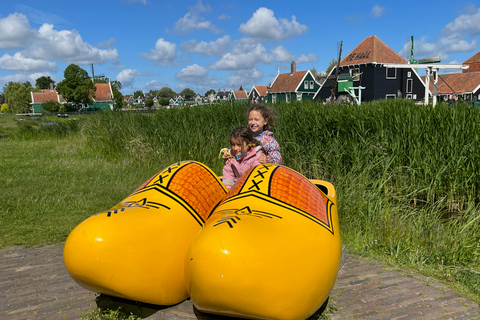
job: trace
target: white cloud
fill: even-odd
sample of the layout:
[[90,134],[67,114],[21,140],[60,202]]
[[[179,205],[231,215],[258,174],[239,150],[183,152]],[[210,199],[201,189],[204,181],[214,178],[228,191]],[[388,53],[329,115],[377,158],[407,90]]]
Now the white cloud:
[[152,48],[150,54],[146,53],[141,53],[141,56],[149,60],[153,61],[157,64],[163,66],[174,64],[175,60],[177,56],[176,49],[176,44],[165,40],[161,38],[157,40],[154,50]]
[[272,63],[272,56],[268,54],[264,46],[249,39],[242,39],[235,42],[234,47],[232,51],[224,55],[216,62],[210,66],[210,69],[219,70],[232,70],[251,69],[258,63]]
[[145,85],[146,92],[147,91],[154,90],[158,90],[164,87],[167,87],[168,85],[157,80],[153,80],[149,82]]
[[240,70],[232,72],[232,74],[226,79],[227,83],[231,85],[235,85],[235,88],[240,88],[241,85],[245,90],[245,85],[252,85],[263,77],[263,72],[255,68],[252,69],[248,70]]
[[113,46],[115,44],[119,42],[116,39],[112,38],[108,39],[110,40],[103,41],[97,44],[96,47],[103,48],[109,48]]
[[453,21],[449,23],[443,28],[442,33],[449,35],[459,35],[457,36],[465,35],[476,36],[480,35],[480,7],[475,12],[464,14],[458,17]]
[[147,5],[147,0],[127,0],[128,3],[132,3],[139,2],[145,5]]
[[0,78],[0,85],[5,85],[9,83],[10,81],[15,82],[22,82],[29,81],[32,85],[33,86],[35,85],[36,81],[39,77],[44,76],[49,77],[56,82],[58,82],[58,78],[57,80],[56,77],[49,73],[36,73],[28,74],[23,73],[19,74],[9,75],[1,77]]
[[378,18],[382,17],[385,13],[385,7],[381,6],[377,4],[372,8],[371,13],[374,18]]
[[198,88],[202,88],[214,86],[218,84],[215,78],[208,76],[208,70],[205,68],[196,64],[185,67],[178,73],[175,76],[175,78],[183,82],[197,85]]
[[[206,21],[201,15],[201,13],[206,12],[210,12],[212,11],[210,6],[204,6],[200,0],[194,7],[190,7],[188,12],[181,18],[175,23],[173,31],[179,34],[183,35],[188,34],[197,29],[209,30],[217,34],[223,32],[223,31],[219,29],[210,21]],[[168,28],[166,31],[169,32]]]
[[25,72],[40,71],[50,71],[55,72],[57,68],[56,63],[45,60],[29,58],[24,56],[22,53],[18,52],[12,56],[8,54],[4,54],[0,59],[0,69]]
[[281,40],[290,37],[298,36],[304,33],[308,30],[308,26],[297,23],[295,15],[291,17],[291,21],[283,18],[277,19],[274,15],[273,11],[265,7],[261,7],[254,12],[252,17],[245,23],[240,25],[239,31],[246,34],[251,37],[264,39],[267,40]]
[[193,39],[180,44],[180,49],[184,50],[190,53],[199,53],[206,56],[218,56],[224,54],[228,49],[231,43],[230,36],[226,35],[222,37],[208,43],[204,41],[197,42],[197,41]]
[[218,18],[220,20],[227,20],[231,19],[231,17],[225,14],[221,14]]
[[0,19],[0,49],[7,49],[18,48],[23,47],[29,44],[33,39],[36,33],[30,27],[30,25],[26,16],[18,13],[14,13],[7,16],[6,18]]
[[135,69],[125,69],[118,73],[115,79],[121,82],[123,88],[131,87],[132,86],[134,81],[134,77],[142,75],[142,73]]
[[103,50],[92,46],[84,41],[77,31],[62,30],[60,31],[55,30],[53,25],[49,24],[44,24],[39,28],[37,38],[29,49],[24,52],[33,58],[41,59],[45,57],[49,57],[49,59],[57,59],[82,65],[94,63],[101,64],[105,63],[109,60],[118,60],[118,53],[117,49],[111,49]]

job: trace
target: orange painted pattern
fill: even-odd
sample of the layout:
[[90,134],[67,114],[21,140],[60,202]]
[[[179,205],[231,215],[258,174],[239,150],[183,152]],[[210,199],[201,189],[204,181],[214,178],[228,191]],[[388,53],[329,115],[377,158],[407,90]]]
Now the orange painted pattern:
[[317,188],[305,178],[294,171],[284,167],[280,167],[273,173],[270,189],[270,196],[274,198],[289,204],[299,209],[308,213],[328,225],[328,219],[326,209],[327,197],[322,194]]
[[223,198],[226,193],[212,174],[209,173],[205,168],[198,164],[192,163],[178,170],[169,185],[169,190],[170,190],[179,196],[191,206],[203,220],[205,222],[214,206]]

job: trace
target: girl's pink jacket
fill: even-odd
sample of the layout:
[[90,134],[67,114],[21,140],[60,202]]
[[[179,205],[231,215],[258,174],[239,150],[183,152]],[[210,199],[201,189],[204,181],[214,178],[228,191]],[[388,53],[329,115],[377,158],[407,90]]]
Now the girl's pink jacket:
[[258,160],[263,153],[261,145],[250,149],[242,160],[239,161],[235,158],[231,158],[228,164],[225,165],[223,169],[223,182],[225,186],[229,189],[234,185],[243,174],[251,168],[255,166],[260,164]]

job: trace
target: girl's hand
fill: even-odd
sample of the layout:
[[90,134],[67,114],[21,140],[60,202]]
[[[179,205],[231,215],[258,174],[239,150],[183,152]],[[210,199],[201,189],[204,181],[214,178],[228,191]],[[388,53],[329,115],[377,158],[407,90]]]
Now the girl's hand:
[[267,158],[265,154],[261,154],[263,155],[260,155],[258,161],[260,164],[264,164],[267,163]]

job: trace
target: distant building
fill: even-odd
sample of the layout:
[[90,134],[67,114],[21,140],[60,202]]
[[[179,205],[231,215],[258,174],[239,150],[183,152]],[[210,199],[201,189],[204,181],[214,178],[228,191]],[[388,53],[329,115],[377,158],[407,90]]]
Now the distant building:
[[228,99],[231,93],[231,91],[226,91],[225,89],[222,91],[220,91],[220,88],[216,94],[216,101],[228,101]]
[[296,65],[295,61],[292,61],[291,66],[291,73],[278,74],[274,80],[267,94],[267,100],[269,103],[284,102],[290,103],[291,102],[306,100],[312,100],[320,87],[320,84],[316,81],[314,76],[310,70],[296,72]]
[[89,111],[112,110],[114,105],[113,98],[113,92],[111,87],[110,82],[106,83],[95,83],[96,89],[95,95],[92,99],[92,103],[88,104],[83,110]]
[[[424,99],[425,91],[425,87],[424,83],[413,65],[411,69],[391,68],[384,67],[384,64],[390,63],[407,64],[407,61],[389,47],[381,40],[377,36],[373,35],[366,38],[340,61],[337,79],[345,83],[337,82],[337,92],[332,92],[335,86],[336,80],[337,67],[332,68],[331,72],[316,94],[314,99],[326,101],[334,94],[337,98],[341,95],[347,95],[345,89],[356,87],[365,87],[361,93],[361,101],[370,101],[380,99],[393,99],[397,97],[397,91],[400,90],[404,98],[420,101]],[[356,97],[359,95],[358,89],[354,89]]]
[[258,103],[262,104],[267,102],[268,96],[268,86],[253,86],[251,90],[248,94],[248,100],[253,103]]
[[31,92],[32,110],[33,113],[38,113],[42,111],[43,111],[43,109],[42,104],[49,101],[54,101],[62,104],[66,102],[64,100],[62,96],[63,95],[58,94],[58,92],[52,88],[53,89],[42,89],[41,92]]
[[235,101],[238,102],[248,101],[248,99],[247,92],[244,90],[232,90],[229,96],[229,100]]

